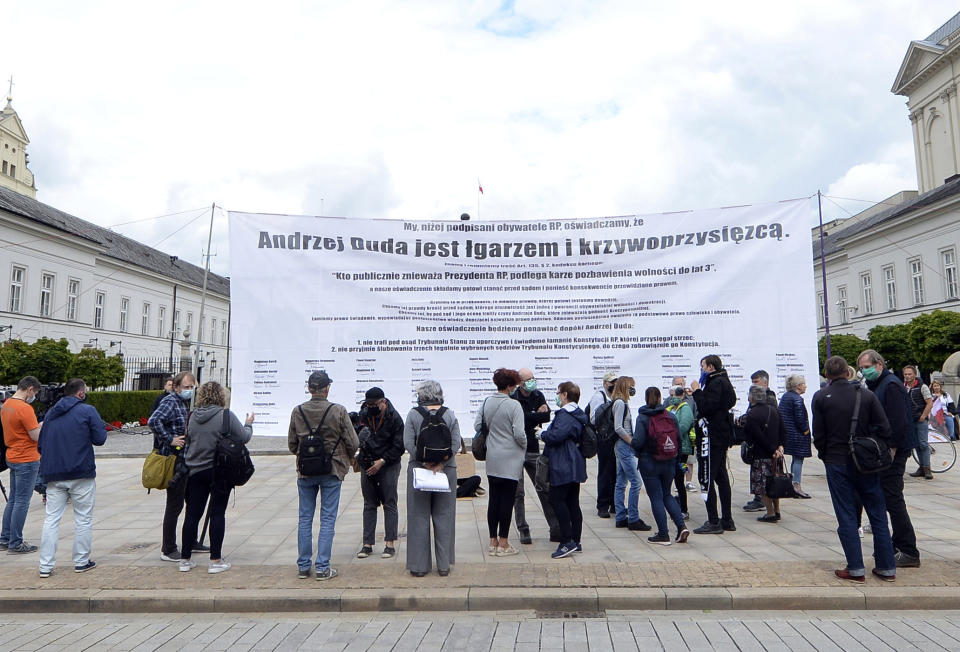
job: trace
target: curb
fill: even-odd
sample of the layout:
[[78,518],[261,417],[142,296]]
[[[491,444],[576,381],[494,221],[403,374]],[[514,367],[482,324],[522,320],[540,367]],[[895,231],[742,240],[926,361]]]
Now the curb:
[[521,588],[477,587],[445,589],[362,589],[310,588],[292,593],[288,590],[229,590],[193,592],[187,596],[181,590],[68,590],[0,591],[0,613],[187,613],[326,612],[458,611],[530,611],[596,614],[611,610],[699,610],[713,611],[736,610],[938,610],[955,608],[960,589],[952,587],[903,587],[899,588],[861,587],[665,588],[568,588],[549,596]]
[[[144,459],[148,453],[138,452],[135,453],[131,452],[123,453],[119,452],[97,453],[95,450],[95,459]],[[264,456],[274,456],[291,455],[287,450],[249,450],[251,457]]]

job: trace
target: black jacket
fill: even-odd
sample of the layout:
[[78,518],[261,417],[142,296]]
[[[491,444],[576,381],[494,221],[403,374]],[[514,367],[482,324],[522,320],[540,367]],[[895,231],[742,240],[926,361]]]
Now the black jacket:
[[785,428],[778,410],[767,402],[753,405],[743,418],[743,423],[745,440],[754,445],[754,458],[759,459],[772,459],[777,448],[786,444]]
[[543,393],[539,390],[533,390],[528,396],[524,396],[519,388],[509,396],[519,402],[523,410],[525,432],[527,439],[527,452],[540,453],[539,442],[536,436],[535,429],[539,425],[549,422],[551,417],[551,410],[538,412],[539,407],[547,404]]
[[387,406],[383,415],[371,416],[365,403],[361,408],[359,414],[360,423],[368,430],[361,429],[360,444],[360,452],[361,464],[365,460],[370,463],[382,458],[387,466],[399,462],[404,451],[403,435],[404,429],[404,421],[388,399]]
[[732,419],[729,411],[737,402],[736,394],[724,368],[710,374],[702,388],[693,392],[693,397],[696,403],[699,416],[706,419],[708,423],[708,431],[712,443],[726,446],[730,446],[733,440],[732,425]]
[[906,389],[898,377],[885,368],[876,381],[867,381],[867,387],[874,393],[880,401],[891,430],[891,445],[899,450],[907,451],[914,448],[916,437],[915,430]]
[[[836,379],[815,393],[812,400],[813,424],[813,441],[818,453],[818,457],[828,464],[845,465],[849,459],[849,437],[858,384],[844,379]],[[856,435],[860,437],[872,435],[892,446],[890,426],[879,401],[873,393],[860,388],[861,400]]]

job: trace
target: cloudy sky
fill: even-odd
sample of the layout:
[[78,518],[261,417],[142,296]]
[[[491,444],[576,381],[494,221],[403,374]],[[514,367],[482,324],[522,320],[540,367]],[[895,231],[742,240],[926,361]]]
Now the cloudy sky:
[[[955,0],[649,3],[626,0],[514,0],[353,2],[178,2],[152,3],[1,0],[0,74],[14,77],[14,105],[27,129],[39,200],[104,226],[128,223],[115,229],[199,264],[206,239],[205,208],[212,202],[231,210],[413,219],[454,218],[464,211],[476,215],[478,177],[484,188],[480,219],[525,219],[633,214],[762,202],[812,195],[818,188],[833,196],[877,200],[917,185],[910,128],[903,99],[889,91],[910,40],[924,38],[958,11]],[[217,217],[213,270],[227,274],[226,217]],[[857,211],[869,204],[838,200],[825,206],[833,216]]]

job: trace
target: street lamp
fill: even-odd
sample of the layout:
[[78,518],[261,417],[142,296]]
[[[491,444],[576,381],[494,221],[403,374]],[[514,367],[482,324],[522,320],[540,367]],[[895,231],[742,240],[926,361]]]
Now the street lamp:
[[110,341],[110,348],[113,348],[114,346],[118,346],[119,348],[117,355],[121,357],[122,357],[123,353],[122,352],[122,341]]
[[88,342],[83,345],[83,348],[97,348],[98,344],[98,338],[91,338]]
[[8,340],[13,338],[12,337],[12,332],[13,324],[9,325],[0,326],[0,333],[4,332],[5,331],[9,331]]
[[201,350],[198,352],[197,377],[196,381],[198,386],[202,383],[202,376],[203,370],[205,363],[205,352]]

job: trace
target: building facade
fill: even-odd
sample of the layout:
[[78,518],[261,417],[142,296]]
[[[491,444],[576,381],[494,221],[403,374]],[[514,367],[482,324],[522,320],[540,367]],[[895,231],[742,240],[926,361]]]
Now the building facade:
[[826,228],[823,256],[826,272],[826,294],[823,286],[819,235],[815,230],[813,251],[818,312],[818,337],[824,336],[828,319],[831,333],[852,333],[864,339],[873,326],[905,323],[922,313],[938,309],[960,311],[960,278],[957,273],[960,244],[960,108],[957,104],[957,82],[960,77],[960,12],[925,39],[910,43],[892,90],[895,94],[906,95],[915,149],[919,192],[904,191],[852,218],[833,223]]
[[[0,325],[0,339],[11,338],[31,342],[43,337],[68,340],[72,352],[90,346],[124,357],[129,376],[150,370],[166,372],[179,369],[181,355],[193,355],[198,349],[205,366],[203,378],[229,383],[229,344],[230,314],[229,279],[210,273],[203,318],[200,313],[204,269],[37,201],[32,174],[26,176],[26,135],[9,99],[0,126],[12,124],[21,128],[21,140],[10,140],[11,149],[17,148],[16,183],[0,183]],[[8,151],[3,140],[0,153]],[[129,377],[123,387],[131,388]],[[7,140],[8,131],[0,130]]]

